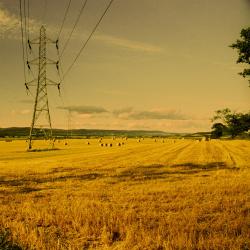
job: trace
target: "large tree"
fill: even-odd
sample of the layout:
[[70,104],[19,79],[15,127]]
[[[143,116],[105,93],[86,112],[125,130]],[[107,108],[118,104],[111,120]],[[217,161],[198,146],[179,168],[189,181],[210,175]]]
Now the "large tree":
[[[237,63],[241,63],[249,65],[243,71],[238,74],[242,75],[245,79],[245,77],[250,77],[250,66],[249,68],[250,62],[250,27],[241,30],[240,37],[242,39],[237,39],[237,41],[231,45],[230,46],[231,48],[236,49],[239,55],[237,62]],[[250,84],[250,79],[249,82]]]

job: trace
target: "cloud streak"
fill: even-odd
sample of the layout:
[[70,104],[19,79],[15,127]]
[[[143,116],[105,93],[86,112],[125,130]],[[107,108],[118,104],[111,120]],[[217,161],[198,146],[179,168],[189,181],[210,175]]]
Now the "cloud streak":
[[128,117],[129,119],[144,120],[150,119],[159,120],[186,120],[187,118],[185,115],[178,113],[174,111],[169,111],[165,112],[159,111],[140,111],[138,112],[132,112]]
[[113,113],[116,117],[123,119],[143,120],[187,120],[188,118],[186,115],[182,114],[181,113],[174,110],[148,110],[136,111],[131,107],[127,107],[129,108],[118,109],[120,110],[114,110]]
[[19,18],[15,15],[11,13],[7,10],[3,8],[1,4],[0,5],[0,36],[1,38],[5,36],[7,33],[7,32],[12,34],[13,32],[16,33],[20,23]]
[[117,37],[108,35],[96,35],[95,38],[97,40],[104,42],[108,44],[114,45],[120,47],[131,50],[144,52],[151,53],[161,53],[164,51],[161,47],[153,45],[147,43],[137,42],[139,41],[134,41],[127,39]]
[[68,110],[69,111],[74,112],[78,114],[85,115],[89,115],[93,114],[98,115],[107,114],[112,117],[119,119],[132,120],[186,120],[190,119],[188,116],[181,113],[175,110],[134,110],[133,107],[127,107],[110,111],[103,107],[95,106],[88,106],[84,105],[78,106],[74,105],[72,106],[64,106],[66,107],[59,106],[58,109]]
[[[122,48],[139,52],[152,53],[152,54],[159,53],[163,53],[163,48],[150,44],[142,42],[135,41],[128,39],[118,37],[104,34],[96,34],[93,39],[97,41]],[[8,38],[15,39],[20,39],[20,25],[21,25],[19,16],[13,13],[6,9],[0,4],[0,39]],[[30,18],[29,21],[29,31],[31,35],[38,35],[38,30],[40,29],[41,23],[34,19]],[[46,32],[53,34],[58,31],[54,25],[50,25]],[[75,34],[76,39],[82,40],[82,36]],[[84,35],[87,36],[87,34]]]
[[[2,6],[4,5],[0,3],[0,39],[11,39],[20,40],[21,38],[20,31],[21,33],[21,23],[19,15],[12,13],[7,9]],[[39,30],[41,26],[41,22],[39,22],[33,18],[29,18],[29,34],[33,36],[38,36],[39,34]],[[58,30],[54,28],[56,27],[50,27],[47,31],[53,34]],[[23,15],[23,29],[24,27],[24,17]]]
[[92,106],[64,106],[66,107],[59,106],[58,109],[68,110],[68,111],[77,113],[78,114],[98,114],[105,113],[109,112],[109,111],[102,107]]

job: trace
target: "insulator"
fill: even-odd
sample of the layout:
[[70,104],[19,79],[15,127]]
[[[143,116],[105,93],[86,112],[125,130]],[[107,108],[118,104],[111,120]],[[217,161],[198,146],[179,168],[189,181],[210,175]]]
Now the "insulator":
[[28,45],[30,50],[32,50],[31,43],[30,45],[30,40],[28,38]]
[[26,92],[27,96],[29,93],[29,88],[26,82],[25,84]]
[[59,43],[58,45],[59,40],[57,38],[56,43],[56,47],[58,51],[59,49]]
[[56,62],[56,67],[59,72],[59,61]]
[[29,69],[31,69],[28,61],[27,60],[27,65]]
[[58,85],[57,83],[58,92],[59,90],[59,95],[61,95],[60,83]]

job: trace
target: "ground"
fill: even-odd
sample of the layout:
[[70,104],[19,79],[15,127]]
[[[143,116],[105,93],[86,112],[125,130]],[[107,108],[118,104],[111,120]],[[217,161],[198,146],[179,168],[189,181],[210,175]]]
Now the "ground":
[[[217,140],[207,141],[163,139],[147,139],[141,140],[119,138],[115,139],[103,139],[103,147],[97,139],[88,140],[84,139],[72,140],[56,142],[55,147],[60,150],[33,152],[26,152],[26,141],[19,140],[10,142],[0,141],[0,232],[9,231],[11,240],[25,249],[159,249],[250,249],[250,141],[238,140],[221,141]],[[45,142],[36,142],[37,147]]]

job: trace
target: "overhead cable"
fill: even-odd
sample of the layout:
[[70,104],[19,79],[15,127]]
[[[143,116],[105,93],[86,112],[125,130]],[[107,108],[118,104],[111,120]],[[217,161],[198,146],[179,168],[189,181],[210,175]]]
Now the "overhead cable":
[[20,21],[21,30],[22,50],[23,66],[24,75],[25,81],[25,85],[27,81],[26,75],[25,64],[26,59],[25,61],[25,55],[24,40],[23,22],[22,11],[22,0],[19,0]]
[[84,10],[88,0],[83,0],[83,4],[81,8],[79,13],[78,14],[77,19],[76,19],[73,27],[66,42],[65,43],[61,52],[60,57],[61,58],[70,40],[75,29],[77,25]]
[[71,0],[69,0],[68,5],[67,5],[65,13],[63,19],[60,29],[58,33],[58,40],[60,36],[65,22],[66,18],[68,14],[69,9],[71,4]]
[[101,22],[111,6],[114,1],[115,0],[110,0],[110,1],[103,13],[94,27],[92,31],[85,42],[84,43],[79,51],[73,61],[67,69],[63,76],[63,80],[65,77],[69,72],[72,68],[75,63],[87,45],[89,41],[97,29]]

